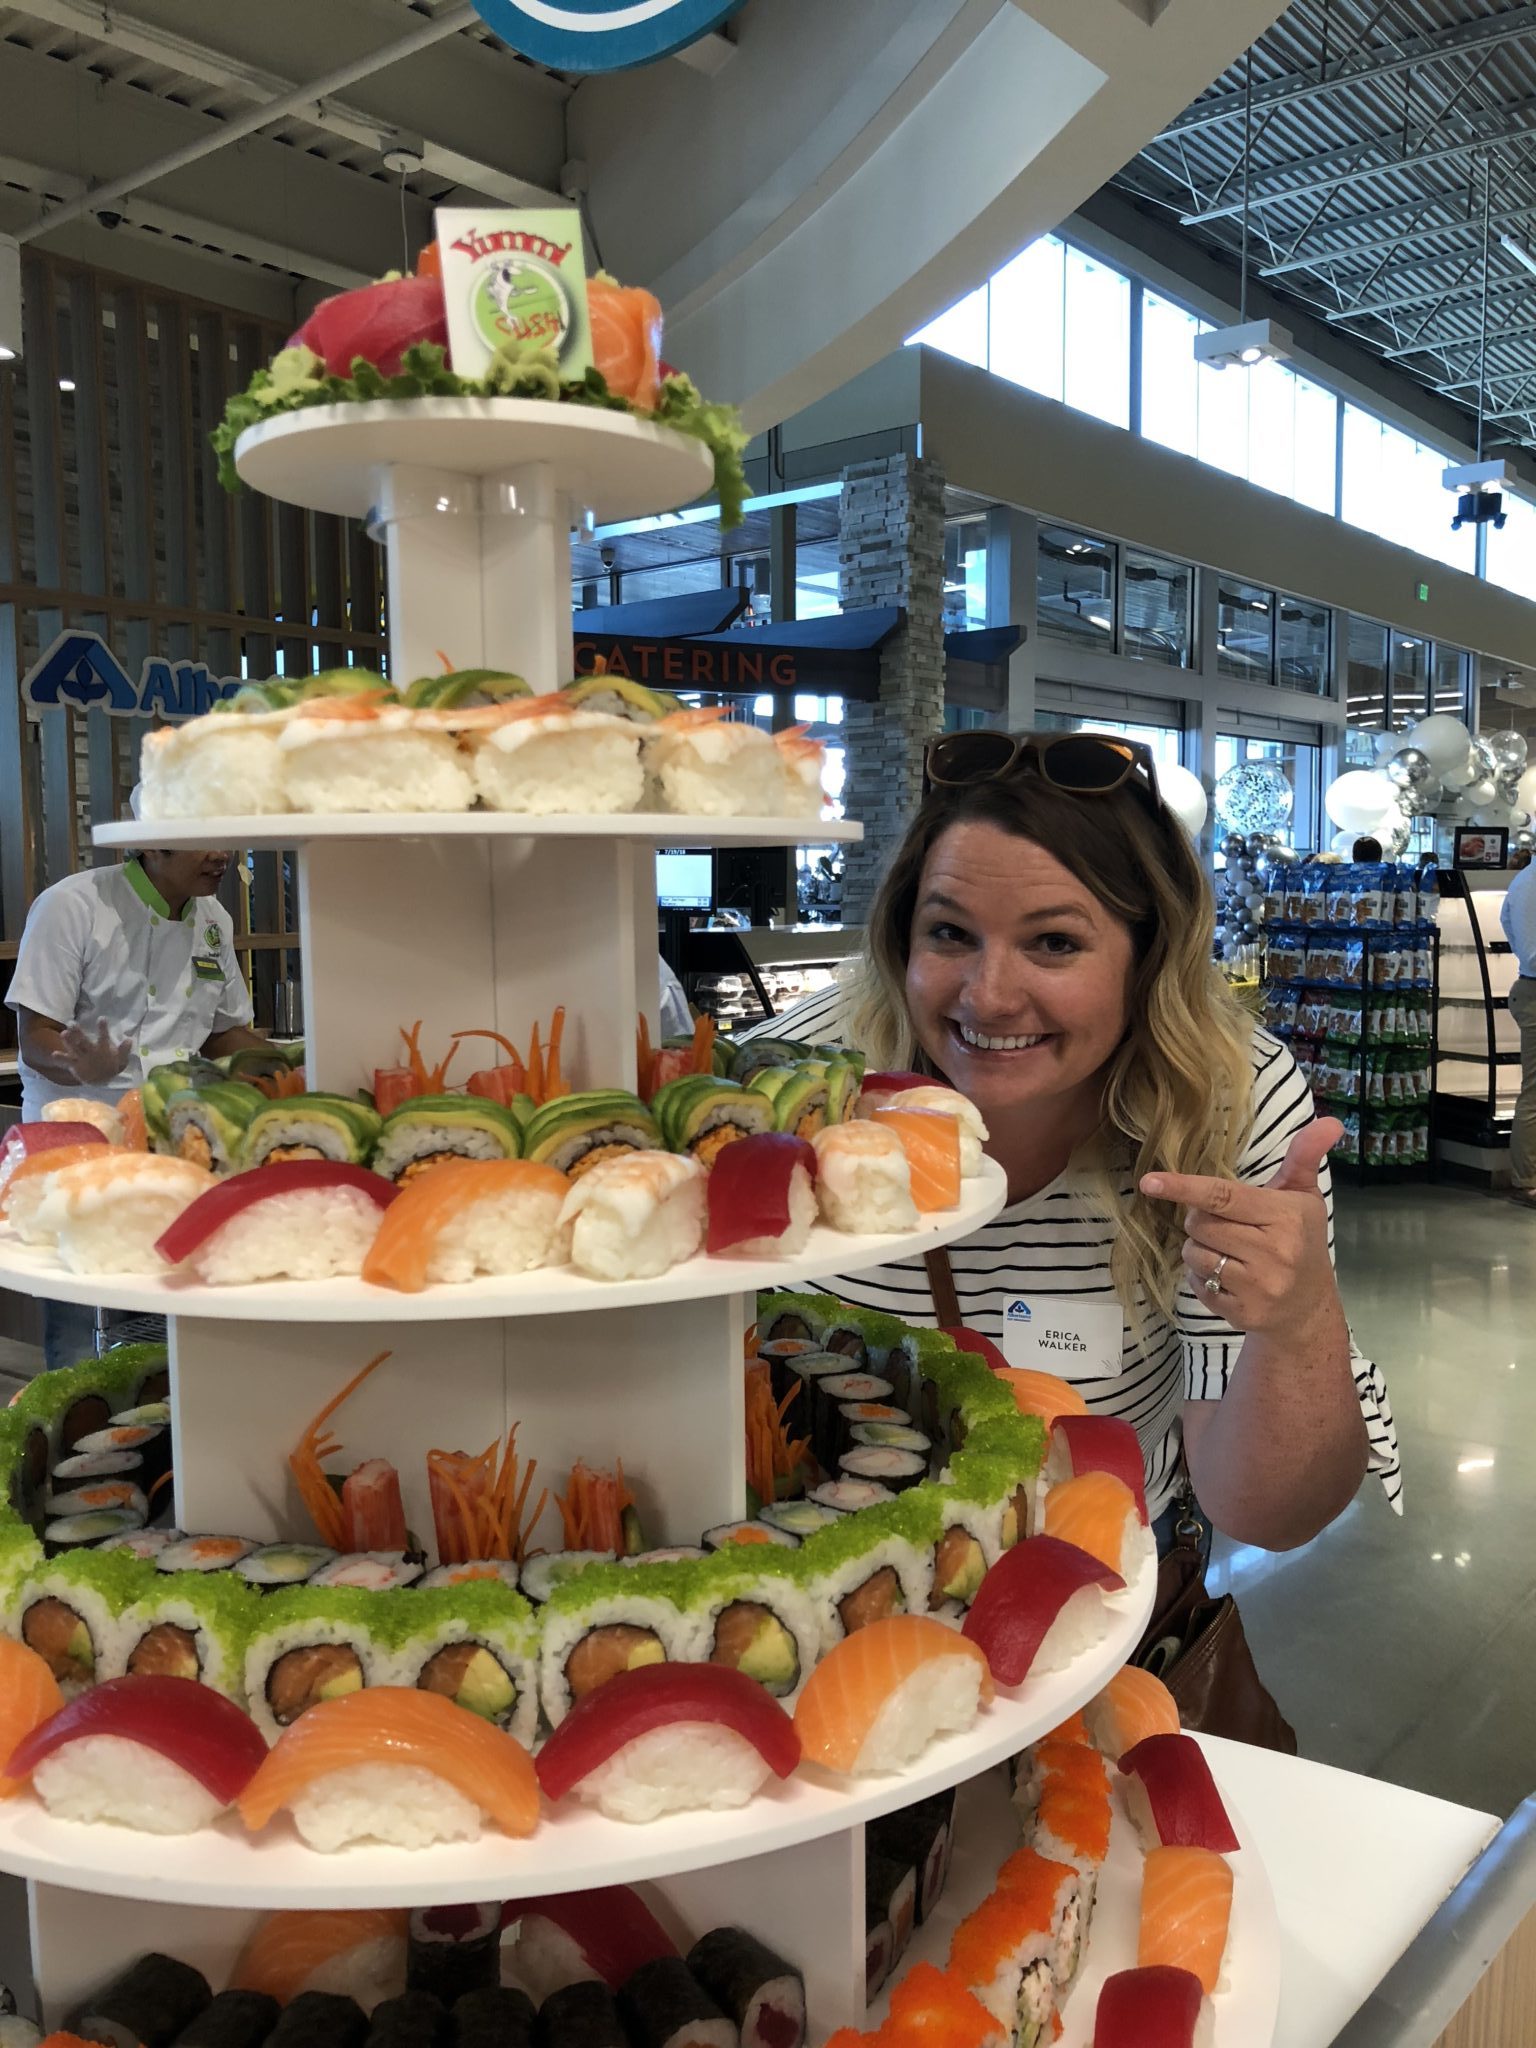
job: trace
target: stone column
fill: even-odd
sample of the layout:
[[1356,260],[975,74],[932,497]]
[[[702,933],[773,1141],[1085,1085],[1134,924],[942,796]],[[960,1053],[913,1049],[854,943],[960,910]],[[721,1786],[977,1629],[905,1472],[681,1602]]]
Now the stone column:
[[943,618],[944,479],[935,463],[903,454],[849,467],[844,471],[840,523],[840,596],[844,609],[897,605],[906,608],[906,621],[882,652],[879,698],[845,704],[847,780],[844,796],[849,815],[865,824],[864,844],[847,850],[843,898],[843,922],[862,925],[884,870],[920,798],[923,744],[943,725],[945,677]]

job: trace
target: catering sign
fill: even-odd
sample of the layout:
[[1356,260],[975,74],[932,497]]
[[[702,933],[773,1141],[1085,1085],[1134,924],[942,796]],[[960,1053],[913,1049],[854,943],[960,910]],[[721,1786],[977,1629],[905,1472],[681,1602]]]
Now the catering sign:
[[214,678],[204,664],[151,657],[144,659],[136,681],[99,636],[85,631],[69,631],[57,637],[27,670],[20,683],[23,699],[41,708],[99,709],[114,717],[156,716],[172,721],[200,715],[241,688],[241,678]]
[[538,63],[558,71],[586,73],[615,71],[647,63],[674,53],[718,26],[742,4],[742,0],[473,0],[478,12],[491,28],[516,51]]

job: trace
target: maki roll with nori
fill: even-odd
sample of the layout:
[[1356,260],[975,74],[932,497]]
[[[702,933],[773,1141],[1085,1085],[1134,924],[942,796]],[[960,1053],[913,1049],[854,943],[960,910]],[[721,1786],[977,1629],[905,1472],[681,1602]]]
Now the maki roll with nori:
[[463,1994],[452,2008],[453,2048],[532,2048],[537,2013],[529,1996],[514,1987],[497,1984]]
[[511,1588],[494,1579],[432,1590],[410,1589],[392,1605],[388,1626],[392,1646],[386,1683],[440,1694],[531,1745],[537,1727],[537,1632],[528,1600]]
[[916,1920],[923,1925],[931,1916],[943,1892],[951,1858],[955,1794],[952,1789],[880,1817],[866,1824],[866,1855],[880,1856],[895,1864],[913,1868],[917,1873]]
[[893,1940],[893,1963],[900,1960],[910,1942],[915,1923],[917,1883],[916,1870],[911,1863],[898,1858],[884,1857],[865,1846],[865,1889],[867,1906],[890,1924]]
[[632,2048],[612,1992],[603,1982],[589,1979],[567,1985],[548,1996],[539,2008],[533,2037],[535,2048]]
[[890,1976],[894,1961],[894,1935],[890,1923],[867,1896],[865,1906],[866,1928],[865,1992],[866,2005],[873,2002]]
[[833,1509],[818,1506],[805,1498],[767,1504],[760,1510],[758,1519],[766,1526],[803,1539],[817,1530],[834,1524],[839,1518]]
[[45,1522],[43,1532],[44,1553],[51,1557],[72,1553],[95,1545],[106,1539],[143,1528],[145,1517],[143,1509],[118,1506],[102,1508],[61,1517]]
[[771,1103],[735,1082],[704,1075],[688,1075],[665,1084],[655,1095],[651,1107],[666,1149],[696,1157],[705,1167],[712,1165],[719,1152],[729,1143],[744,1137],[774,1129]]
[[515,1159],[521,1155],[522,1137],[517,1118],[499,1104],[480,1096],[429,1095],[412,1098],[385,1119],[373,1153],[372,1169],[385,1178],[402,1185],[446,1159]]
[[168,1152],[221,1175],[232,1171],[241,1154],[251,1119],[268,1106],[268,1098],[252,1084],[237,1080],[222,1080],[170,1096],[165,1106]]
[[337,1553],[325,1546],[297,1544],[274,1544],[256,1549],[236,1561],[232,1568],[235,1575],[262,1593],[305,1583],[321,1568],[335,1559]]
[[614,1552],[566,1550],[540,1554],[528,1559],[521,1571],[521,1588],[527,1598],[537,1606],[547,1602],[556,1590],[585,1571],[589,1566],[614,1564]]
[[618,2008],[633,2048],[738,2048],[737,2027],[680,1957],[666,1957],[643,1964],[629,1978],[619,1993]]
[[286,2006],[267,2041],[266,2048],[364,2048],[369,2032],[370,2021],[357,2001],[345,1995],[315,1990],[303,1991]]
[[202,1973],[189,1964],[158,1952],[140,1957],[83,2006],[71,2025],[73,2031],[90,2041],[110,2044],[110,2048],[168,2048],[211,2005],[212,1992]]
[[920,1486],[927,1477],[929,1460],[925,1454],[913,1451],[861,1444],[857,1444],[842,1454],[838,1462],[839,1476],[856,1480],[870,1480],[885,1486],[898,1494]]
[[245,1169],[258,1167],[270,1161],[316,1159],[360,1166],[367,1165],[382,1130],[382,1119],[371,1106],[351,1097],[312,1091],[265,1104],[247,1125],[239,1163]]
[[218,1994],[177,2038],[176,2048],[263,2048],[283,2009],[275,1998],[261,1991],[245,1989],[229,1989]]
[[244,1705],[244,1656],[258,1606],[257,1596],[243,1581],[222,1572],[207,1574],[192,1572],[159,1577],[152,1590],[124,1612],[102,1676],[147,1675],[193,1679]]
[[801,1972],[753,1935],[737,1927],[723,1926],[706,1933],[687,1955],[688,1968],[738,2029],[742,2048],[803,2048],[807,2032],[805,1987]]
[[380,2002],[372,2012],[365,2048],[451,2048],[452,2032],[448,2010],[441,1999],[429,1991],[408,1988],[403,1994]]
[[499,1986],[502,1909],[500,1902],[481,1904],[447,1904],[412,1910],[409,1923],[407,1959],[407,1991],[429,1993],[445,2007],[453,2007],[467,1993]]
[[523,1129],[523,1156],[531,1162],[548,1165],[576,1180],[598,1162],[627,1152],[664,1149],[655,1118],[638,1097],[621,1090],[597,1090],[558,1097],[536,1110]]

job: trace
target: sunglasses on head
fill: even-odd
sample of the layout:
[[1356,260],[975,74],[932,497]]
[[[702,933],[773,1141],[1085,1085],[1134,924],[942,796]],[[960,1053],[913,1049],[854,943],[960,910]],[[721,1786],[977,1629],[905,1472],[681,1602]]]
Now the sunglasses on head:
[[1035,733],[1007,734],[990,729],[945,734],[929,741],[924,754],[924,796],[934,789],[955,789],[1001,779],[1020,772],[1034,772],[1059,791],[1087,797],[1112,794],[1129,783],[1144,790],[1155,806],[1161,802],[1152,751],[1143,743],[1110,735],[1089,733]]

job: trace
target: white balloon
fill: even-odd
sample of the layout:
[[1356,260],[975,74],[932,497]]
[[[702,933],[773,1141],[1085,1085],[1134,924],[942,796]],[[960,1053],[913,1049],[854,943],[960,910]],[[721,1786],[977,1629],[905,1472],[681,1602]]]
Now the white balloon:
[[1383,765],[1408,743],[1403,735],[1393,731],[1384,731],[1376,738],[1374,759],[1378,765]]
[[1393,806],[1397,791],[1383,772],[1357,769],[1345,772],[1329,785],[1324,797],[1325,807],[1329,816],[1341,830],[1362,834],[1369,833]]
[[1471,734],[1464,722],[1447,714],[1435,714],[1417,723],[1398,744],[1418,749],[1426,755],[1435,769],[1443,778],[1446,768],[1455,766],[1470,746]]
[[1472,825],[1490,829],[1506,828],[1511,825],[1513,814],[1509,806],[1500,802],[1483,803],[1473,814],[1470,821]]
[[1337,853],[1347,854],[1351,853],[1357,837],[1361,836],[1351,829],[1341,829],[1335,833],[1330,844],[1330,851]]
[[1461,790],[1480,777],[1482,764],[1472,756],[1470,745],[1465,754],[1458,757],[1452,765],[1439,771],[1443,783],[1447,789]]
[[1206,791],[1198,776],[1180,764],[1158,768],[1158,786],[1164,801],[1184,825],[1192,837],[1198,836],[1206,821],[1209,807]]
[[1466,786],[1464,794],[1467,801],[1479,808],[1494,803],[1498,797],[1498,784],[1492,776],[1481,776]]

